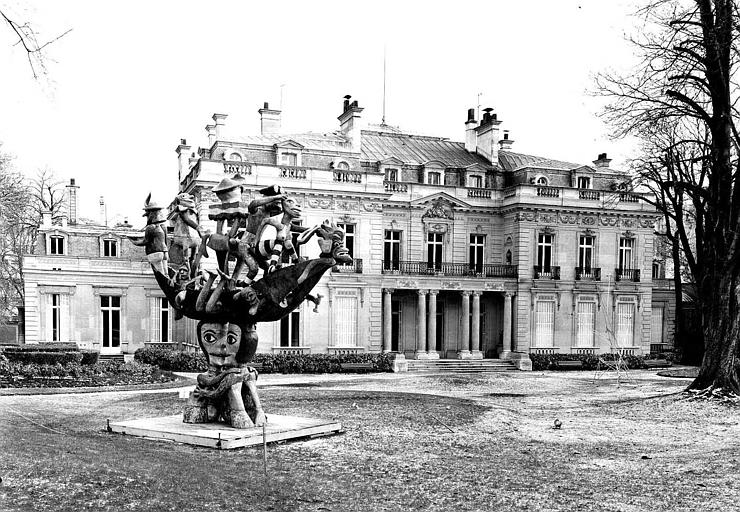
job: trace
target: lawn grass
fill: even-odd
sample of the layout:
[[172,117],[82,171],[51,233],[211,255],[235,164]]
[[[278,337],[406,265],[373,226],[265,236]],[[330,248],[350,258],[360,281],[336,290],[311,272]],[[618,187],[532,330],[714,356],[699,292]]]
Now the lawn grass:
[[[740,428],[737,408],[682,400],[680,393],[686,382],[658,377],[652,372],[630,372],[630,381],[618,387],[612,379],[593,380],[593,372],[444,375],[370,376],[365,380],[331,381],[320,386],[270,385],[260,391],[268,412],[341,420],[345,434],[268,447],[268,473],[264,475],[261,448],[220,451],[105,433],[105,421],[176,414],[184,404],[173,392],[0,397],[0,508],[11,510],[332,510],[707,510],[734,509],[740,494],[736,485],[740,470]],[[562,429],[551,428],[556,417],[562,421]]]

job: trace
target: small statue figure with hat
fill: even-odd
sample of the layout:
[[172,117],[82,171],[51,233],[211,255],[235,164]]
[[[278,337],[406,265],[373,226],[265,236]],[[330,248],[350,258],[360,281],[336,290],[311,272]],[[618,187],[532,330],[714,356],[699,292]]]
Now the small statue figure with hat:
[[149,262],[155,270],[159,271],[165,277],[169,277],[168,266],[168,251],[166,230],[164,226],[166,219],[162,206],[151,200],[151,192],[146,199],[144,209],[145,212],[143,216],[147,218],[147,224],[145,228],[143,237],[128,237],[134,245],[144,246],[146,255]]

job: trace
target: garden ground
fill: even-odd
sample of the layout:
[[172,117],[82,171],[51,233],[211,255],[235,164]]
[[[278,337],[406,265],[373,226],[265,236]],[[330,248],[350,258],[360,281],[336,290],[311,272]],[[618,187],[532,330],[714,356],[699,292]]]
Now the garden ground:
[[[261,396],[268,412],[341,420],[346,431],[342,435],[268,446],[265,475],[261,448],[217,451],[106,433],[105,421],[179,413],[184,403],[173,390],[73,394],[0,396],[0,510],[309,510],[332,511],[357,510],[709,510],[734,509],[740,497],[740,411],[735,407],[687,400],[680,394],[690,380],[660,377],[649,371],[630,371],[628,381],[618,386],[613,376],[582,372],[520,372],[467,375],[378,374],[363,376],[261,376]],[[553,429],[555,418],[563,424]]]

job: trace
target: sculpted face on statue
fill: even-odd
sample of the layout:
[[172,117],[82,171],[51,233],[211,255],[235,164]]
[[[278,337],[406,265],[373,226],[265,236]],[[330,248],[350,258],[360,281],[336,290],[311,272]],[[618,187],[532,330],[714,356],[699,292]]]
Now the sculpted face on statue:
[[231,323],[204,322],[201,326],[201,339],[204,350],[207,352],[210,365],[216,367],[234,367],[238,366],[236,357],[240,347],[241,333],[241,329],[238,325]]
[[300,218],[302,211],[300,206],[293,198],[287,197],[282,201],[282,205],[284,213],[290,217],[296,219]]

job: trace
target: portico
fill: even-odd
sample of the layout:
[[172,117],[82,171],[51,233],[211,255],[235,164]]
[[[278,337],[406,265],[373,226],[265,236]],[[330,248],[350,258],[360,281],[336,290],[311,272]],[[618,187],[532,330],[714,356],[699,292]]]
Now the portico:
[[471,289],[458,290],[427,288],[407,289],[399,288],[383,288],[383,352],[397,351],[415,359],[456,358],[460,359],[507,358],[511,356],[513,343],[512,311],[515,294],[511,291]]

